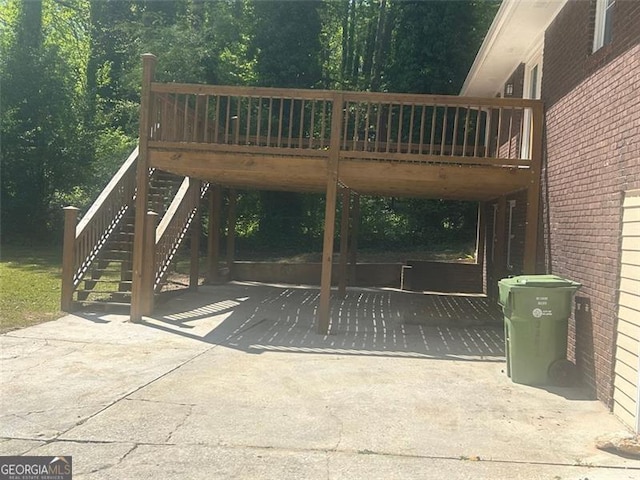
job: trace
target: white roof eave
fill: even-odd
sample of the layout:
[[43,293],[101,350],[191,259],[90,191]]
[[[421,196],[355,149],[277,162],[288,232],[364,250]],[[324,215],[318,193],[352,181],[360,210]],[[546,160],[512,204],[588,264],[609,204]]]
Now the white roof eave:
[[546,29],[568,0],[503,0],[494,20],[482,44],[460,92],[460,96],[487,97],[493,97],[502,90],[504,83],[520,63],[524,61],[533,46],[538,44],[542,38]]

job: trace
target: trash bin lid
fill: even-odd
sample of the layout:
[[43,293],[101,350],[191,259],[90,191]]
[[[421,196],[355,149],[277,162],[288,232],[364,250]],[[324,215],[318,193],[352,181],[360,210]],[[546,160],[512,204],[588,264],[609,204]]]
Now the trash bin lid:
[[524,287],[541,287],[545,288],[564,287],[580,287],[579,283],[554,275],[523,275],[500,280],[500,282],[511,287],[515,287],[519,286]]

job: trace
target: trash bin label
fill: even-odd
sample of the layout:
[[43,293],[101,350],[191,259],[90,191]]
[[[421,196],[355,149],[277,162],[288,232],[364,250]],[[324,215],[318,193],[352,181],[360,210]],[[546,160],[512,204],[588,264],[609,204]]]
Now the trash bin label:
[[539,308],[534,308],[532,311],[532,316],[537,319],[542,317],[545,316],[552,316],[554,311],[550,310],[543,310]]
[[543,305],[547,305],[548,303],[548,297],[536,297],[537,304],[542,306]]

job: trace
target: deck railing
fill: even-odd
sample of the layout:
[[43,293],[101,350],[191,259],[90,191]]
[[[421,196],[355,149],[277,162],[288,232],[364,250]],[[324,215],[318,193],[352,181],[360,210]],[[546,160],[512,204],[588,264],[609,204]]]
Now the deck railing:
[[208,189],[208,183],[202,183],[189,178],[185,178],[169,207],[158,225],[156,230],[154,251],[151,255],[154,266],[153,288],[158,293],[166,276],[170,265],[174,259],[192,223],[196,217],[198,205]]
[[517,165],[528,165],[531,158],[532,124],[542,121],[539,101],[519,99],[490,99],[447,96],[259,88],[204,85],[151,83],[151,91],[154,98],[152,116],[154,127],[150,133],[150,147],[187,148],[244,153],[315,156],[327,156],[331,143],[331,126],[334,115],[340,115],[340,157],[366,160]]
[[[73,308],[73,294],[96,260],[100,258],[101,252],[129,210],[133,208],[136,191],[136,172],[138,156],[137,146],[79,222],[78,221],[79,208],[65,207],[65,225],[62,276],[61,309],[70,312]],[[174,258],[196,214],[198,205],[208,188],[208,184],[186,178],[161,219],[153,237],[156,242],[151,245],[149,262],[153,273],[153,290],[159,291],[166,276],[169,265]],[[148,175],[149,180],[155,175],[152,168]]]
[[136,188],[136,165],[138,158],[138,148],[136,147],[79,222],[77,222],[78,209],[73,207],[66,208],[63,260],[61,305],[63,310],[69,311],[72,303],[73,293],[93,263],[111,235],[132,204]]

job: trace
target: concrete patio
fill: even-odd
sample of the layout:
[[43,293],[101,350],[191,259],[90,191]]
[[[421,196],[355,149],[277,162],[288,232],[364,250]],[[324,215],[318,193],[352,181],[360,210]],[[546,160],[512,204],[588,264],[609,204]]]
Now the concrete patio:
[[111,313],[74,315],[0,336],[0,455],[73,455],[75,479],[293,478],[318,479],[394,478],[449,479],[640,479],[640,461],[625,459],[594,449],[597,436],[625,430],[621,423],[580,388],[537,388],[513,384],[506,376],[499,314],[480,296],[430,296],[373,289],[350,289],[344,301],[333,301],[331,336],[315,334],[314,321],[319,293],[315,288],[238,284],[208,286],[174,299],[142,324],[129,324],[126,316]]

